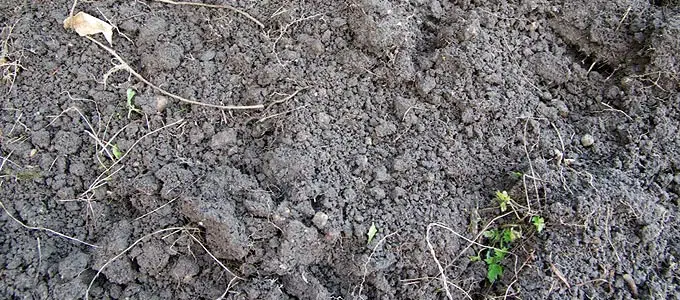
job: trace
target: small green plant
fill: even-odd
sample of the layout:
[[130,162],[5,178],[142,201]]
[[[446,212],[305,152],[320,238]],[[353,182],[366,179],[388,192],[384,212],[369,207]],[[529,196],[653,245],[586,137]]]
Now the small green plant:
[[507,211],[508,204],[509,204],[512,199],[511,198],[508,194],[507,191],[496,191],[496,199],[500,206],[501,211],[503,212]]
[[[487,278],[492,285],[502,277],[504,270],[502,262],[507,257],[514,242],[522,238],[523,234],[524,222],[516,224],[505,224],[485,231],[481,234],[485,238],[484,247],[476,256],[469,257],[472,262],[477,262],[482,261],[486,264],[487,270]],[[507,191],[496,191],[494,200],[499,204],[501,212],[506,212],[509,208],[514,210],[513,201]],[[530,219],[537,232],[541,232],[545,227],[545,220],[537,215],[533,215]],[[515,213],[518,222],[523,220],[516,211]],[[517,172],[519,177],[521,173]]]
[[532,216],[531,221],[534,226],[536,229],[536,231],[540,233],[545,227],[545,221],[542,217],[538,216]]
[[487,266],[487,278],[492,284],[495,283],[502,274],[504,270],[501,263],[508,253],[511,243],[522,237],[521,231],[517,230],[516,228],[522,229],[517,225],[513,225],[502,229],[494,229],[483,232],[483,236],[488,240],[488,245],[490,245],[491,249],[486,249],[476,256],[469,258],[473,261],[481,261],[482,254],[484,254],[484,261]]
[[376,228],[374,221],[368,231],[367,235],[368,239],[367,244],[370,244],[373,239],[377,233],[377,226]]
[[114,144],[112,147],[112,153],[116,160],[118,160],[123,156],[123,152],[121,151],[117,145],[118,144]]
[[510,176],[515,179],[522,179],[522,178],[524,174],[522,172],[516,171],[512,171],[511,173],[510,171]]
[[[504,270],[502,265],[500,264],[507,254],[507,249],[503,248],[504,249],[496,249],[487,251],[487,258],[484,260],[487,265],[487,278],[492,284],[496,281],[501,277]],[[493,255],[490,253],[493,252]]]
[[128,88],[126,92],[126,96],[127,100],[126,104],[128,111],[127,119],[128,117],[128,120],[131,116],[132,112],[135,112],[139,114],[142,114],[142,112],[139,108],[135,106],[134,102],[134,98],[136,94],[135,90],[131,88]]

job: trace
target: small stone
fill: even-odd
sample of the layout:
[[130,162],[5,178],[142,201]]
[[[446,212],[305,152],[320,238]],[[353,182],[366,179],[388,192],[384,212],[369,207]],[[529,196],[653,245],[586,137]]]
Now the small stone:
[[650,224],[643,227],[640,232],[640,237],[643,243],[648,243],[653,242],[660,236],[661,232],[661,231],[660,227],[655,224]]
[[385,199],[386,193],[382,188],[378,187],[374,187],[369,190],[370,195],[374,197],[374,199],[379,200]]
[[155,97],[156,103],[156,109],[158,113],[162,112],[167,108],[168,102],[168,98],[164,96],[160,96],[160,95]]
[[322,229],[327,225],[329,217],[328,216],[328,215],[322,212],[316,212],[312,220],[312,222],[318,229]]
[[235,145],[237,142],[237,131],[233,129],[229,129],[218,133],[213,136],[211,142],[210,147],[215,150],[224,149],[228,146]]
[[594,143],[594,138],[593,136],[589,134],[586,134],[581,137],[581,144],[585,147],[589,147],[593,145]]
[[418,90],[421,95],[424,96],[430,93],[436,86],[436,81],[433,77],[429,76],[424,76],[426,77],[421,78],[418,83]]
[[625,281],[629,288],[632,296],[634,297],[632,298],[637,298],[638,294],[638,289],[636,284],[632,276],[632,275],[627,273],[622,276],[623,280]]

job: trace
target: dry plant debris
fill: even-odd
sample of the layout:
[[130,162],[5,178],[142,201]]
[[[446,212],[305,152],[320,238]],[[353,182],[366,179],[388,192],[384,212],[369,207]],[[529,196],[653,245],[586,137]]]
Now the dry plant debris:
[[98,34],[100,33],[104,35],[105,39],[112,45],[113,30],[113,26],[108,23],[97,18],[84,12],[80,12],[75,15],[67,17],[64,21],[63,25],[65,29],[72,29],[81,36],[88,36]]

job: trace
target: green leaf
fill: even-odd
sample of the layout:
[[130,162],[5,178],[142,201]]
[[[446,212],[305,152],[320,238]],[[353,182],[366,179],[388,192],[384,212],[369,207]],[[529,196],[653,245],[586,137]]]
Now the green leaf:
[[493,242],[497,242],[501,239],[502,235],[500,231],[496,229],[492,229],[494,230],[488,230],[483,233],[483,236],[489,239]]
[[112,147],[112,153],[117,160],[119,160],[123,155],[123,154],[119,148],[115,143]]
[[126,92],[127,98],[127,102],[129,105],[132,104],[132,101],[135,95],[136,95],[136,91],[134,89],[130,88],[128,88]]
[[487,277],[488,279],[492,284],[501,276],[503,272],[503,268],[501,265],[497,264],[489,264],[488,267]]
[[476,262],[481,261],[481,257],[478,255],[474,256],[470,256],[469,258],[471,262]]
[[540,233],[545,227],[545,221],[542,217],[538,216],[533,216],[531,219],[531,221],[535,227],[537,231],[538,232]]
[[506,256],[508,252],[508,250],[507,248],[504,248],[500,249],[495,249],[494,251],[495,255],[496,263],[500,263]]
[[369,229],[367,234],[368,240],[367,244],[370,244],[373,239],[377,233],[377,228],[375,225],[375,223],[372,223],[371,227]]
[[132,112],[140,113],[141,115],[141,110],[135,106],[134,102],[134,98],[136,94],[135,90],[131,88],[128,88],[126,92],[127,100],[128,118],[130,118]]
[[511,177],[515,178],[516,179],[521,179],[523,177],[523,173],[518,171],[513,171],[511,172],[510,173]]
[[503,242],[508,243],[514,242],[516,240],[521,237],[521,233],[517,231],[512,228],[507,228],[503,230],[502,235]]
[[512,200],[510,196],[508,195],[507,191],[496,191],[496,198],[500,205],[501,211],[504,212],[507,210],[507,204]]

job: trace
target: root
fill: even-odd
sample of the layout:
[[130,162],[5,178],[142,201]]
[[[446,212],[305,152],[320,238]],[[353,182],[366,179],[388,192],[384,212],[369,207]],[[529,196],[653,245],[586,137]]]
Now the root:
[[[2,201],[0,201],[0,206],[3,210],[9,217],[11,219],[26,229],[31,230],[39,231],[43,231],[63,238],[83,244],[94,248],[98,248],[99,246],[92,244],[86,242],[76,238],[72,237],[66,235],[51,229],[39,226],[31,226],[24,223],[19,220],[10,213],[7,209]],[[0,164],[0,172],[8,160],[12,153],[9,153],[3,160]]]
[[233,12],[240,14],[250,20],[257,24],[261,29],[264,29],[264,24],[246,12],[235,7],[228,5],[218,5],[190,2],[175,1],[167,0],[152,0],[154,1],[174,5],[182,5],[202,7],[212,8],[227,9]]
[[[283,37],[291,26],[295,24],[315,18],[324,15],[323,13],[320,13],[300,18],[293,21],[283,26],[279,30],[279,34],[274,40],[272,44],[272,52],[275,56],[278,62],[282,67],[284,64],[281,60],[278,55],[277,47],[278,43]],[[284,10],[278,11],[272,16],[272,18],[286,11]],[[269,36],[269,32],[267,32],[267,36]]]
[[[496,248],[484,245],[477,242],[493,223],[498,220],[513,213],[514,212],[509,212],[496,217],[486,224],[482,230],[477,235],[474,239],[469,239],[443,224],[437,223],[431,223],[427,226],[426,235],[426,241],[428,248],[439,271],[439,277],[447,296],[448,300],[454,300],[448,285],[451,285],[457,289],[465,295],[467,299],[472,299],[468,292],[461,287],[449,281],[446,275],[445,269],[438,259],[435,251],[430,239],[432,229],[435,227],[449,231],[458,237],[469,243],[449,264],[450,265],[456,261],[470,248],[474,245],[485,249],[494,250],[501,250]],[[517,255],[508,251],[507,253],[515,257],[515,266],[517,265],[518,259]]]
[[10,39],[13,30],[16,25],[19,21],[18,19],[13,25],[3,28],[0,34],[5,32],[5,29],[7,29],[7,35],[5,39],[1,42],[0,47],[0,81],[7,82],[9,83],[9,88],[6,94],[9,94],[14,86],[14,83],[18,74],[20,70],[25,68],[21,64],[21,59],[23,55],[20,50],[17,55],[17,53],[10,53],[9,48]]
[[124,70],[128,72],[144,83],[151,87],[155,90],[164,95],[180,101],[191,104],[220,109],[233,110],[252,110],[263,109],[264,105],[260,104],[256,105],[246,106],[219,105],[201,102],[184,98],[180,96],[171,93],[150,82],[132,68],[129,65],[116,51],[93,38],[88,36],[84,36],[111,54],[120,64],[111,69],[106,75],[111,75],[114,71]]
[[361,282],[359,286],[359,288],[358,292],[355,297],[356,300],[357,295],[361,300],[362,298],[362,293],[364,284],[366,280],[366,278],[368,274],[368,264],[370,263],[371,259],[376,252],[379,246],[388,238],[396,234],[400,231],[396,231],[391,233],[385,236],[377,242],[368,258],[367,259],[365,263],[363,268],[364,270]]
[[118,168],[114,171],[112,171],[116,165],[118,165],[122,160],[126,158],[131,151],[145,138],[158,132],[181,123],[185,120],[181,119],[172,123],[171,123],[147,133],[136,141],[133,144],[127,151],[116,160],[114,161],[112,165],[106,168],[95,180],[88,188],[86,191],[81,194],[81,198],[85,196],[94,192],[94,190],[106,184],[110,178],[123,168],[123,167]]
[[198,243],[209,256],[223,269],[233,277],[230,281],[224,293],[217,299],[223,299],[235,282],[236,280],[240,280],[244,279],[236,275],[231,271],[208,250],[191,232],[196,232],[200,230],[198,228],[182,227],[170,227],[153,232],[149,234],[145,235],[138,239],[125,249],[104,263],[99,269],[88,285],[85,295],[85,299],[89,300],[89,293],[95,281],[103,271],[109,265],[119,258],[124,255],[141,242],[155,235],[167,232],[172,232],[162,238],[165,238],[178,232],[182,232],[188,235],[193,240]]

